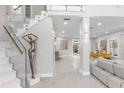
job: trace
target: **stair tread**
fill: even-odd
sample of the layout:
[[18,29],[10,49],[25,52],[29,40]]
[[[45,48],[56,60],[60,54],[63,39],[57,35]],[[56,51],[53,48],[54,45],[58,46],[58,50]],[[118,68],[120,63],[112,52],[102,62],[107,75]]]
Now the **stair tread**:
[[0,59],[0,65],[9,64],[10,64],[9,61],[6,60],[2,61]]
[[12,79],[16,78],[16,74],[15,71],[8,71],[10,72],[1,73],[0,76],[0,85]]
[[9,81],[5,83],[0,86],[2,88],[21,88],[20,84],[20,80],[16,78],[14,79]]
[[4,58],[0,58],[0,64],[7,63],[9,63],[9,57],[2,57]]
[[6,56],[4,56],[2,57],[1,55],[0,60],[5,60],[10,58]]
[[3,63],[0,64],[0,69],[6,68],[10,68],[8,67],[12,68],[12,64],[11,64],[7,62]]
[[12,68],[13,67],[7,66],[9,67],[4,67],[0,68],[0,74],[10,72],[8,71],[13,71]]

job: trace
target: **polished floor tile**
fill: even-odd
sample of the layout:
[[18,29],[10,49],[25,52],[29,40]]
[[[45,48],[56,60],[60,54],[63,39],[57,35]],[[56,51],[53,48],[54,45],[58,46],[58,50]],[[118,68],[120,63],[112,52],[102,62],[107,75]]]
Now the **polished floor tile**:
[[92,75],[88,76],[82,76],[78,73],[77,69],[79,65],[79,57],[66,57],[64,58],[63,58],[59,61],[56,62],[55,73],[56,73],[54,77],[45,78],[41,78],[41,82],[38,83],[32,86],[32,87],[37,88],[105,88],[105,85],[103,84],[93,76]]

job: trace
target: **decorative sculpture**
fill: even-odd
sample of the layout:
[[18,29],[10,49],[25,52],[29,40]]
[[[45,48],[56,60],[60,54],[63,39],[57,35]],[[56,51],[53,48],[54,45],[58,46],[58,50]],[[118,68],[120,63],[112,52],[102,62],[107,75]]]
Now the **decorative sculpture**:
[[24,35],[23,38],[25,40],[29,43],[30,47],[28,50],[28,54],[29,58],[31,71],[32,75],[32,78],[35,79],[34,73],[34,69],[33,65],[35,54],[35,46],[36,40],[39,38],[37,36],[31,33],[30,34]]

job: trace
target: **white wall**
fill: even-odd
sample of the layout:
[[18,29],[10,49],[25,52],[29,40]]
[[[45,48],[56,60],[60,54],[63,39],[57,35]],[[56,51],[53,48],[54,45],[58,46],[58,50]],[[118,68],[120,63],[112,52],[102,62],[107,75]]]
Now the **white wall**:
[[37,42],[36,49],[36,61],[35,59],[37,73],[41,76],[46,77],[44,76],[48,77],[53,75],[54,65],[54,57],[55,59],[54,53],[53,40],[52,29],[53,31],[52,19],[50,18],[45,18],[43,21],[36,25],[31,29],[30,30],[32,33],[39,37]]
[[[56,41],[56,51],[59,51],[60,52],[60,56],[69,56],[73,55],[73,50],[72,39],[65,38],[67,39],[63,38],[57,38]],[[61,50],[60,47],[60,41],[62,40],[67,40],[68,42],[68,49],[64,50]]]
[[7,15],[6,17],[7,11],[6,7],[7,8],[5,5],[0,5],[0,40],[8,40],[8,38],[6,37],[8,37],[7,33],[4,32],[6,32],[3,27],[3,25],[4,25],[8,24],[6,23]]

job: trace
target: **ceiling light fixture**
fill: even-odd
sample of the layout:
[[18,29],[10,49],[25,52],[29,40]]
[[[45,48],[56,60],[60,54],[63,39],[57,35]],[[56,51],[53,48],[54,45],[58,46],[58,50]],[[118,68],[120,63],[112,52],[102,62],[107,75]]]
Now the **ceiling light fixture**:
[[53,35],[55,32],[53,29],[52,31]]
[[62,31],[62,33],[65,33],[65,31]]
[[88,33],[86,33],[85,36],[85,38],[88,38]]
[[103,23],[99,22],[98,21],[97,26],[101,26],[102,24]]
[[82,31],[80,31],[80,34],[82,34]]
[[110,32],[105,32],[105,34],[108,34]]
[[67,25],[69,23],[66,21],[65,20],[64,25]]

